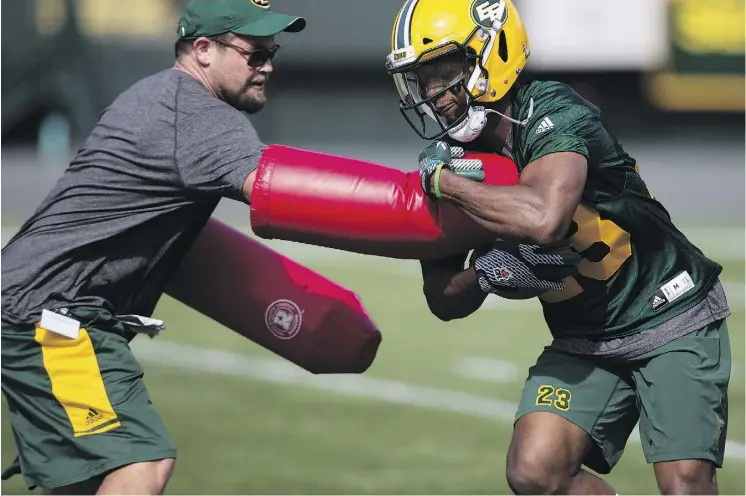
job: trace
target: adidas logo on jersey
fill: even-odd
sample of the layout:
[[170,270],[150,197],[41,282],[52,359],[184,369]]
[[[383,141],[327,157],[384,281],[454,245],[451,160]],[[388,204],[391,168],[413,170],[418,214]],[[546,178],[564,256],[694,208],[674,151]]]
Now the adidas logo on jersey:
[[665,297],[664,295],[655,294],[652,298],[651,305],[654,311],[656,311],[660,308],[668,303],[668,301]]
[[549,117],[544,117],[546,118],[543,118],[538,127],[536,130],[535,134],[541,134],[550,130],[554,129],[554,125],[552,121],[551,121]]

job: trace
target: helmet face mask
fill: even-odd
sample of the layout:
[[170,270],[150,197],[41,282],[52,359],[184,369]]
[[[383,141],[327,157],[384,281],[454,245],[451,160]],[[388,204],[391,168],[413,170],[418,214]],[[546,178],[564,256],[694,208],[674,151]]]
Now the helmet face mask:
[[[398,69],[390,69],[389,73],[393,75],[396,87],[400,97],[400,111],[409,124],[421,138],[430,140],[442,138],[447,132],[460,124],[467,117],[469,109],[484,91],[475,93],[469,90],[469,79],[477,66],[486,74],[479,55],[475,54],[473,49],[456,42],[451,42],[422,53],[415,62]],[[446,113],[439,109],[439,105],[448,107]]]
[[496,102],[508,94],[526,63],[530,52],[526,31],[511,0],[406,0],[395,21],[392,36],[392,50],[387,59],[386,66],[389,74],[393,76],[400,99],[400,110],[405,119],[420,137],[426,139],[437,139],[447,134],[458,140],[464,137],[463,126],[470,128],[469,135],[476,136],[474,111],[483,113],[478,122],[485,123],[484,105]]

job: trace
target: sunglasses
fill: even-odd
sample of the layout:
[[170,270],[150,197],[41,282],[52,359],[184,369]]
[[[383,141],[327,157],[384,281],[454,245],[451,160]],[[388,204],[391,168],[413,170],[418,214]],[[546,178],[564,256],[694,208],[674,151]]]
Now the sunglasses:
[[263,66],[268,60],[273,61],[281,45],[277,44],[269,48],[259,48],[252,50],[248,50],[242,47],[218,40],[213,40],[217,43],[227,47],[232,48],[241,54],[247,57],[247,64],[253,68],[258,68]]

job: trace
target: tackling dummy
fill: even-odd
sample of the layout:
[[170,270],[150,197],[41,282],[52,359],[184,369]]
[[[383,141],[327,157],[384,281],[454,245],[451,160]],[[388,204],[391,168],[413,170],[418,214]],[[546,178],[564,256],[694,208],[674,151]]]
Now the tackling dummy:
[[214,219],[210,219],[170,282],[167,293],[174,298],[282,357],[315,374],[362,373],[372,364],[381,341],[381,334],[356,295],[319,274],[289,259],[238,231]]
[[[288,240],[365,254],[404,259],[436,259],[465,252],[493,241],[495,236],[452,205],[433,201],[422,192],[419,171],[407,172],[374,163],[273,144],[263,152],[252,193],[251,224],[254,232],[262,238]],[[314,374],[362,373],[372,364],[381,341],[381,335],[355,294],[222,223],[211,218],[180,266],[167,291],[174,298]],[[511,185],[518,183],[518,173],[512,161],[495,155],[473,153],[462,156],[458,166],[465,175],[476,174],[487,184]],[[473,167],[475,160],[482,160],[478,171]]]
[[[260,238],[287,240],[359,253],[401,259],[433,260],[465,252],[494,241],[494,235],[452,204],[435,201],[425,195],[420,185],[419,171],[405,172],[394,168],[359,160],[272,144],[265,149],[259,164],[250,207],[252,229]],[[496,155],[484,153],[470,153],[463,156],[462,166],[467,170],[475,159],[481,160],[485,184],[513,185],[519,182],[518,172],[512,160]]]

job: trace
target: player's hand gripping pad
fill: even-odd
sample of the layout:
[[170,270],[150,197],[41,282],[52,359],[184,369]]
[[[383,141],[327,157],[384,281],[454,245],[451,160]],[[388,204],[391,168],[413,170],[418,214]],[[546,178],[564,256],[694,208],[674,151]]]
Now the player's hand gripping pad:
[[315,374],[362,373],[372,364],[381,341],[381,335],[355,294],[313,271],[295,262],[215,219],[211,218],[170,282],[167,293],[188,306],[226,326],[265,348]]
[[[365,254],[404,259],[436,259],[464,252],[494,241],[495,236],[447,201],[436,201],[423,194],[420,186],[419,171],[407,172],[374,163],[272,144],[264,150],[258,169],[251,199],[251,224],[255,233],[262,238],[288,240]],[[508,159],[494,154],[470,153],[463,158],[478,158],[483,161],[487,184],[502,185],[517,185],[519,177],[515,164]]]

